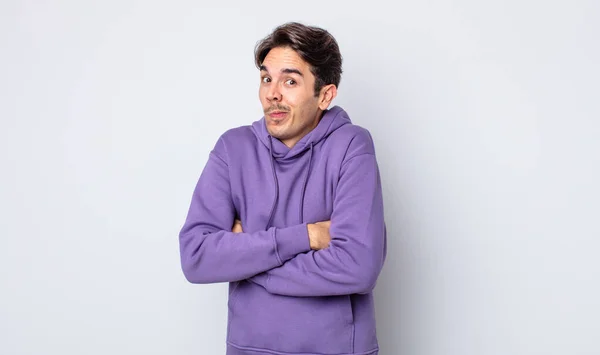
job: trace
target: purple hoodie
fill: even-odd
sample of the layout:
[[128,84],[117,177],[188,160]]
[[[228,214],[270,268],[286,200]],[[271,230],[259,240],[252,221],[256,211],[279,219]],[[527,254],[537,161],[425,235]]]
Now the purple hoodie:
[[[344,110],[336,106],[325,112],[317,127],[290,149],[267,133],[264,118],[251,125],[229,130],[220,137],[213,150],[195,188],[187,217],[179,236],[182,268],[186,278],[193,283],[229,282],[227,355],[293,354],[297,355],[350,354],[374,355],[378,352],[373,291],[386,255],[386,238],[380,177],[372,139],[368,131],[352,123]],[[311,250],[306,224],[331,220],[330,234],[332,238],[329,248],[317,251]],[[235,217],[242,221],[243,233],[231,233]]]

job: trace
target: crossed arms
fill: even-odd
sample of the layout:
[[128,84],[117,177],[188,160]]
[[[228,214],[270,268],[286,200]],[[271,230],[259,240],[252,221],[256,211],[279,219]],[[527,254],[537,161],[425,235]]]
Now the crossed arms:
[[301,224],[284,228],[272,227],[264,231],[246,233],[235,226],[235,208],[232,202],[226,152],[221,138],[212,152],[195,188],[186,220],[179,236],[182,268],[185,276],[192,283],[232,282],[246,280],[261,285],[270,293],[297,297],[342,295],[372,292],[386,256],[386,232],[384,220],[380,177],[375,155],[370,152],[364,153],[360,148],[350,149],[341,169],[330,220],[319,223]]

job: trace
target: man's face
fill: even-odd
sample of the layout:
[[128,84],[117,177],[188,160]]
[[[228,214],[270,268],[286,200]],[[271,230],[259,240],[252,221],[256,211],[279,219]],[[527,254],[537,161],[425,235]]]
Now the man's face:
[[265,114],[266,126],[270,135],[280,140],[289,147],[293,146],[305,135],[317,126],[322,110],[326,109],[329,102],[323,103],[323,89],[318,97],[314,95],[315,78],[310,69],[310,65],[306,62],[292,49],[288,47],[276,47],[269,51],[263,62],[260,70],[261,78],[259,97]]

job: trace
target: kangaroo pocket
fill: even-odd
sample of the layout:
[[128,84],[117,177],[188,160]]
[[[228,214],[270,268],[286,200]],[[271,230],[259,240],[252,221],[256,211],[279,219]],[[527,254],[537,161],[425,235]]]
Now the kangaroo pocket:
[[292,353],[341,354],[351,353],[353,345],[353,321],[352,310],[349,296],[307,297],[292,297],[269,294],[263,287],[246,281],[241,281],[231,294],[229,304],[229,324],[228,341],[234,345],[245,347]]

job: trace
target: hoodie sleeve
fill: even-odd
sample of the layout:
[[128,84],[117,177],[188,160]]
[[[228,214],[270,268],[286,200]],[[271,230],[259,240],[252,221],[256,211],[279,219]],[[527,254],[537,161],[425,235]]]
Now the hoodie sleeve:
[[273,228],[253,233],[235,233],[231,232],[236,213],[231,194],[226,150],[222,137],[211,153],[194,190],[185,222],[179,234],[180,253],[182,269],[187,280],[193,283],[210,283],[239,281],[281,265],[298,254],[310,250],[306,224],[298,225],[286,228]]
[[343,164],[334,202],[330,228],[331,242],[328,248],[298,255],[281,266],[255,276],[249,280],[260,285],[270,293],[289,296],[323,296],[344,295],[358,293],[368,293],[374,288],[386,256],[386,238],[380,177],[375,155],[367,153],[352,157]]

